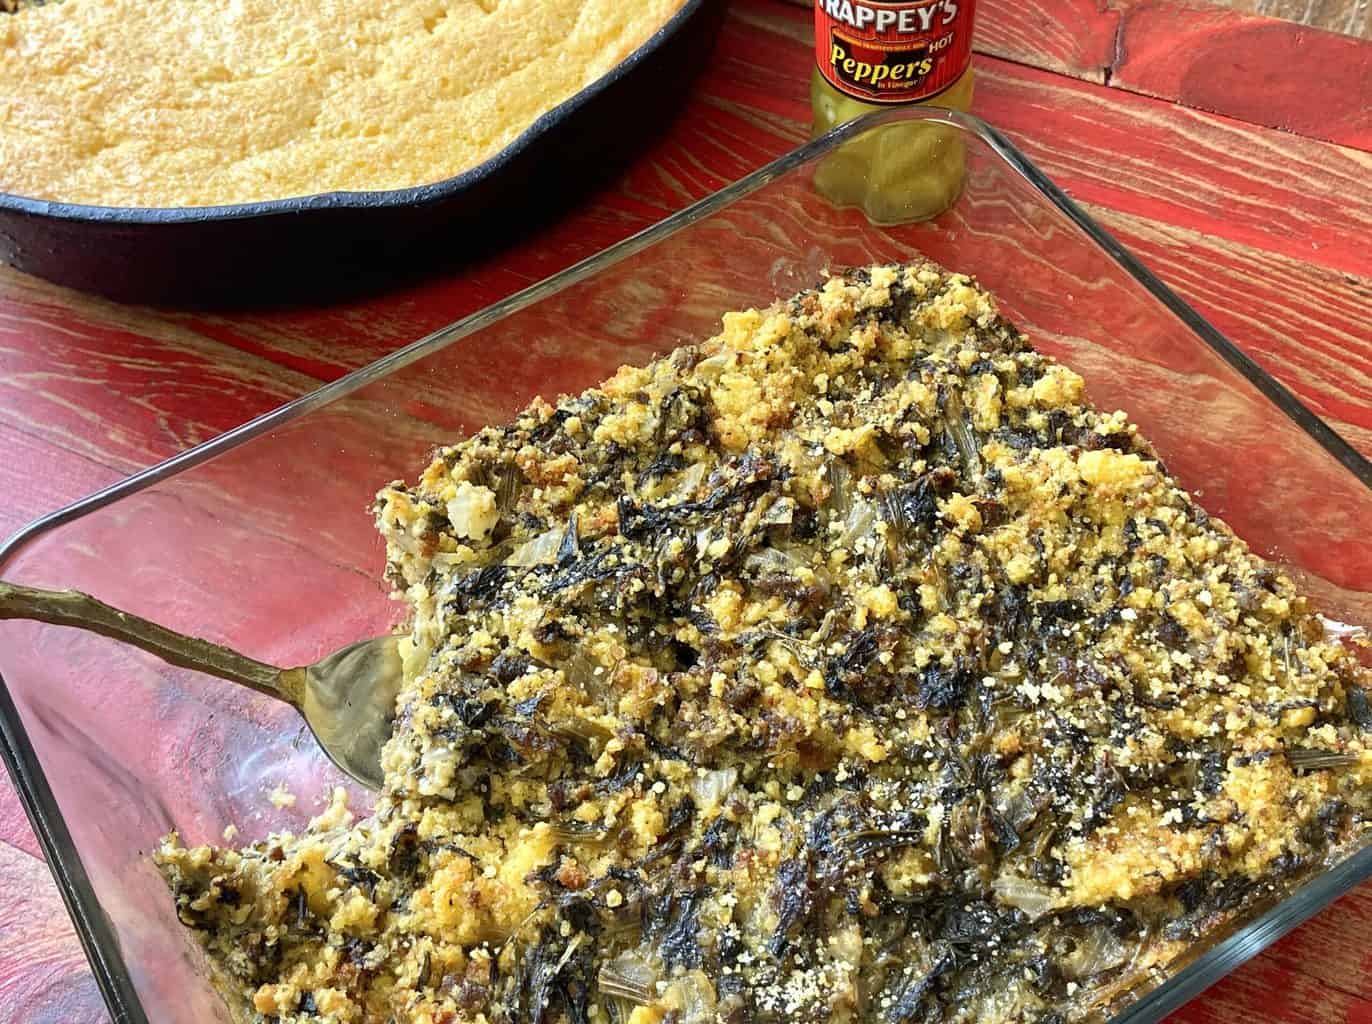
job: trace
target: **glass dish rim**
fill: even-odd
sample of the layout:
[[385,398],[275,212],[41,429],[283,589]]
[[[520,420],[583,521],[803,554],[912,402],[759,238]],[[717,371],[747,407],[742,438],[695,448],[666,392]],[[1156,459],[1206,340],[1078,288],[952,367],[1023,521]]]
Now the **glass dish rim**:
[[[40,535],[209,460],[316,410],[636,253],[705,218],[868,129],[913,116],[909,109],[872,112],[807,142],[735,182],[647,228],[528,287],[220,435],[32,521],[0,544],[0,571],[21,548]],[[0,674],[0,752],[80,940],[114,1024],[149,1024],[114,932],[103,913],[5,681]],[[923,107],[912,114],[920,120],[951,125],[977,137],[1015,173],[1078,228],[1094,244],[1372,492],[1372,463],[1158,278],[1045,175],[999,130],[975,115]],[[1372,875],[1372,844],[1368,844],[1304,883],[1258,917],[1215,944],[1110,1020],[1110,1024],[1125,1024],[1160,1019]]]

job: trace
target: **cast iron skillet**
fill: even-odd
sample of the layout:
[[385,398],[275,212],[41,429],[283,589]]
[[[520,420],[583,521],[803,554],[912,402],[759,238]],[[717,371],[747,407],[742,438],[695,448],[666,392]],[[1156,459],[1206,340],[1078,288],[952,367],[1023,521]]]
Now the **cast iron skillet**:
[[610,72],[535,121],[502,152],[464,173],[434,184],[391,191],[336,192],[255,203],[193,208],[118,208],[44,201],[0,192],[0,260],[57,283],[127,301],[196,305],[243,305],[312,297],[322,289],[411,272],[422,264],[483,248],[594,184],[665,124],[707,55],[722,19],[723,0],[687,0],[681,11]]

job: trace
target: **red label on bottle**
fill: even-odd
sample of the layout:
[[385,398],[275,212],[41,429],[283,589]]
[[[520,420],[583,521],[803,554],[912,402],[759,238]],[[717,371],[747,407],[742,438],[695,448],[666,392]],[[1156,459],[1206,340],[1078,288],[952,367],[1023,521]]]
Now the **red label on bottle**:
[[906,104],[932,98],[955,83],[970,66],[974,0],[923,0],[919,2],[883,2],[871,0],[816,0],[816,60],[821,73],[834,87],[855,98],[872,103]]

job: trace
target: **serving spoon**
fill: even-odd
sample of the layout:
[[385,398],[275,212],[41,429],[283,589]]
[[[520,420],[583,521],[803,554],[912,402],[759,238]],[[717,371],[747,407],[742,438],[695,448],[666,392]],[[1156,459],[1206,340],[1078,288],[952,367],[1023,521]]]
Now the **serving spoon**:
[[284,669],[252,659],[224,646],[176,632],[76,591],[50,591],[0,581],[0,619],[24,619],[77,628],[129,643],[173,665],[203,672],[284,701],[299,711],[324,753],[343,771],[368,788],[379,791],[382,783],[381,749],[391,735],[403,669],[396,635],[382,636],[350,644],[309,665]]

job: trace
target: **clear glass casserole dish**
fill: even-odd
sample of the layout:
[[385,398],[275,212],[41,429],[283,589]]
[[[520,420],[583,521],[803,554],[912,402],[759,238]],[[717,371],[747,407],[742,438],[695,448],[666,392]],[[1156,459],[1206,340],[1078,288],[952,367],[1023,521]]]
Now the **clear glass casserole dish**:
[[[939,111],[891,111],[839,128],[634,238],[259,419],[35,523],[0,548],[0,576],[20,583],[82,589],[120,607],[279,664],[302,664],[352,640],[384,631],[403,614],[380,578],[384,555],[367,509],[379,485],[419,471],[432,447],[509,418],[534,396],[579,391],[613,372],[714,332],[722,311],[767,303],[814,283],[823,269],[924,256],[977,276],[1036,345],[1081,372],[1097,405],[1126,409],[1164,457],[1171,472],[1263,556],[1282,562],[1330,620],[1372,626],[1372,465],[1144,269],[993,129],[973,117]],[[189,843],[218,841],[231,823],[246,842],[277,828],[301,827],[342,777],[315,748],[302,722],[281,704],[158,662],[108,639],[31,623],[0,622],[0,732],[5,756],[116,1022],[199,1022],[229,1019],[148,855],[172,827]],[[940,123],[966,146],[967,182],[954,208],[931,223],[875,228],[857,211],[836,209],[815,193],[815,171],[842,142],[876,126],[915,119]],[[1339,854],[1277,905],[1252,906],[1224,935],[1120,1000],[1114,1021],[1155,1021],[1372,873],[1372,845]],[[266,793],[284,781],[299,798],[293,807],[273,807]],[[368,793],[354,790],[354,807],[369,807]]]

